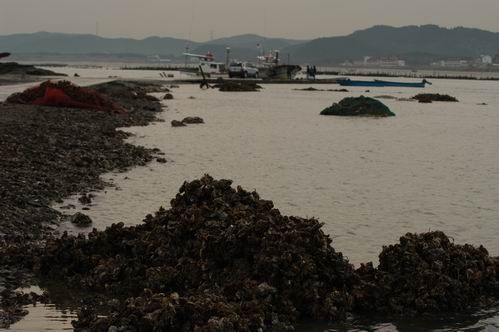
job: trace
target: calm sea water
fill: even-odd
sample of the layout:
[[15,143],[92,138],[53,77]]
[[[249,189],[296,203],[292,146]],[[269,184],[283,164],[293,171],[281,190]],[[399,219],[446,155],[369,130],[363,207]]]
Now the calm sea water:
[[[293,91],[303,86],[283,85],[268,85],[259,93],[224,93],[214,90],[201,90],[196,86],[182,86],[174,91],[175,100],[165,101],[167,108],[159,117],[166,120],[146,127],[124,128],[136,135],[129,142],[163,150],[169,162],[165,164],[153,163],[122,174],[109,173],[102,177],[116,185],[97,193],[90,211],[83,211],[92,217],[95,226],[102,229],[116,221],[131,225],[139,223],[146,214],[156,211],[160,206],[169,207],[169,202],[184,181],[198,178],[207,173],[217,178],[228,178],[249,190],[256,189],[262,198],[271,199],[283,214],[318,218],[325,224],[324,230],[333,237],[333,245],[354,263],[376,261],[383,245],[394,243],[406,232],[444,231],[457,242],[484,245],[492,255],[499,255],[499,117],[499,82],[436,80],[425,92],[447,93],[459,98],[459,103],[421,104],[407,101],[383,100],[398,116],[391,118],[379,119],[326,117],[318,115],[321,110],[347,96],[368,96],[389,95],[399,98],[407,98],[422,91],[417,89],[373,88],[368,92],[361,88],[352,88],[349,93]],[[330,328],[340,331],[381,330],[385,331],[450,330],[499,330],[499,313],[492,311],[439,319],[395,322],[354,321],[344,326]],[[187,116],[201,116],[207,123],[183,128],[171,128],[170,120],[180,120]],[[36,324],[43,327],[44,315],[29,315],[22,324]],[[303,331],[323,331],[325,326],[307,325]],[[73,203],[81,210],[74,197],[63,204]],[[74,231],[71,225],[63,225],[60,229]],[[59,316],[47,308],[46,316]],[[329,89],[338,87],[317,85],[316,88]]]

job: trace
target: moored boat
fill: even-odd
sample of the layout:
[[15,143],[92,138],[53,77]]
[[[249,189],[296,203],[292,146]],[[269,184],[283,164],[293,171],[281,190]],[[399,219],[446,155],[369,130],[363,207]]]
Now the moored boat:
[[301,67],[297,65],[275,65],[273,66],[260,68],[260,77],[267,79],[272,79],[287,80],[294,79],[297,74],[301,71]]

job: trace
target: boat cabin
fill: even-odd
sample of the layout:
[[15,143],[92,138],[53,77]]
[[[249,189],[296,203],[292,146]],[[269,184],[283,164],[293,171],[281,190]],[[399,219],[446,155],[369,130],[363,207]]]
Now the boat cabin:
[[200,64],[199,64],[205,74],[213,75],[214,74],[220,74],[224,73],[226,69],[224,63],[215,62],[211,61],[201,61]]

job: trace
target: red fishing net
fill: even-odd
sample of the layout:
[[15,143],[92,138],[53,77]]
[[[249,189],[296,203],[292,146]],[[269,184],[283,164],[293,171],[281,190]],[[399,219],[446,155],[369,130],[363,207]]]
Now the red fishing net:
[[17,93],[10,96],[6,102],[15,103],[28,104],[57,107],[61,107],[85,109],[89,109],[116,114],[126,114],[127,112],[123,107],[106,96],[99,93],[93,89],[80,87],[73,84],[67,81],[62,81],[56,82],[46,81],[38,86],[28,89],[21,93]]

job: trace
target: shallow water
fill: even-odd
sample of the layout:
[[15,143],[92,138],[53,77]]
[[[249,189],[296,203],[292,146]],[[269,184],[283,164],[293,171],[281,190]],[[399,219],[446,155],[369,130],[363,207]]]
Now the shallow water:
[[[321,110],[347,96],[393,95],[398,98],[407,98],[423,91],[417,89],[373,88],[367,93],[362,88],[353,88],[350,93],[292,91],[303,86],[281,85],[268,85],[259,93],[224,93],[213,90],[202,91],[196,86],[183,86],[173,91],[175,99],[164,103],[169,107],[160,117],[166,121],[149,126],[124,129],[135,134],[129,142],[163,150],[169,162],[165,164],[153,163],[122,174],[108,174],[103,177],[117,186],[97,193],[92,206],[85,213],[91,216],[96,227],[102,229],[114,222],[121,221],[129,225],[139,223],[146,214],[156,211],[161,205],[167,207],[184,180],[194,179],[208,173],[217,178],[228,178],[247,189],[256,189],[264,199],[271,199],[283,214],[318,218],[325,223],[324,230],[334,238],[333,245],[354,263],[376,260],[383,245],[394,243],[405,233],[440,229],[459,242],[485,246],[494,255],[499,255],[499,147],[499,82],[436,80],[424,92],[447,93],[457,97],[461,102],[424,104],[393,100],[382,100],[398,115],[393,118],[378,119],[326,117],[318,115]],[[475,314],[445,317],[438,321],[354,322],[338,327],[307,325],[302,331],[322,331],[327,327],[339,331],[352,330],[412,331],[423,330],[446,331],[458,329],[463,331],[496,330],[499,319],[498,310],[479,315]],[[207,124],[172,129],[169,122],[174,119],[179,120],[187,116],[201,116]],[[31,315],[23,323],[45,321]],[[70,225],[64,224],[61,230],[76,230]],[[73,198],[60,205],[72,203],[81,208]],[[322,89],[339,87],[318,85]]]
[[[31,331],[35,332],[50,331],[73,331],[71,321],[76,319],[76,312],[74,307],[67,303],[68,302],[63,300],[58,302],[58,304],[46,304],[38,303],[35,305],[27,305],[22,307],[29,312],[27,319],[24,319],[11,326],[7,331],[23,332]],[[21,289],[18,290],[26,293],[33,292],[39,294],[43,292],[38,286]]]
[[[174,91],[175,99],[166,103],[170,108],[160,115],[166,121],[149,126],[124,129],[136,134],[129,142],[162,149],[170,162],[136,168],[125,174],[110,174],[103,177],[119,186],[98,194],[89,213],[99,229],[119,220],[131,226],[162,205],[167,207],[184,180],[198,178],[206,172],[217,178],[228,178],[248,189],[256,189],[263,198],[271,199],[284,214],[315,217],[325,223],[324,229],[334,238],[334,246],[356,263],[375,260],[383,245],[394,242],[406,232],[421,232],[438,229],[446,232],[458,242],[482,244],[494,254],[499,256],[499,243],[496,238],[499,231],[499,150],[497,144],[499,137],[499,82],[436,81],[431,90],[456,96],[462,102],[425,104],[392,100],[383,100],[398,116],[392,118],[378,119],[326,117],[317,115],[324,108],[346,96],[363,94],[371,96],[386,94],[401,98],[410,97],[421,90],[359,90],[348,93],[292,91],[296,86],[267,86],[260,93],[222,93],[214,90],[204,91],[194,86],[184,86]],[[187,116],[202,116],[206,124],[173,129],[168,122]],[[476,105],[484,101],[488,106]]]

